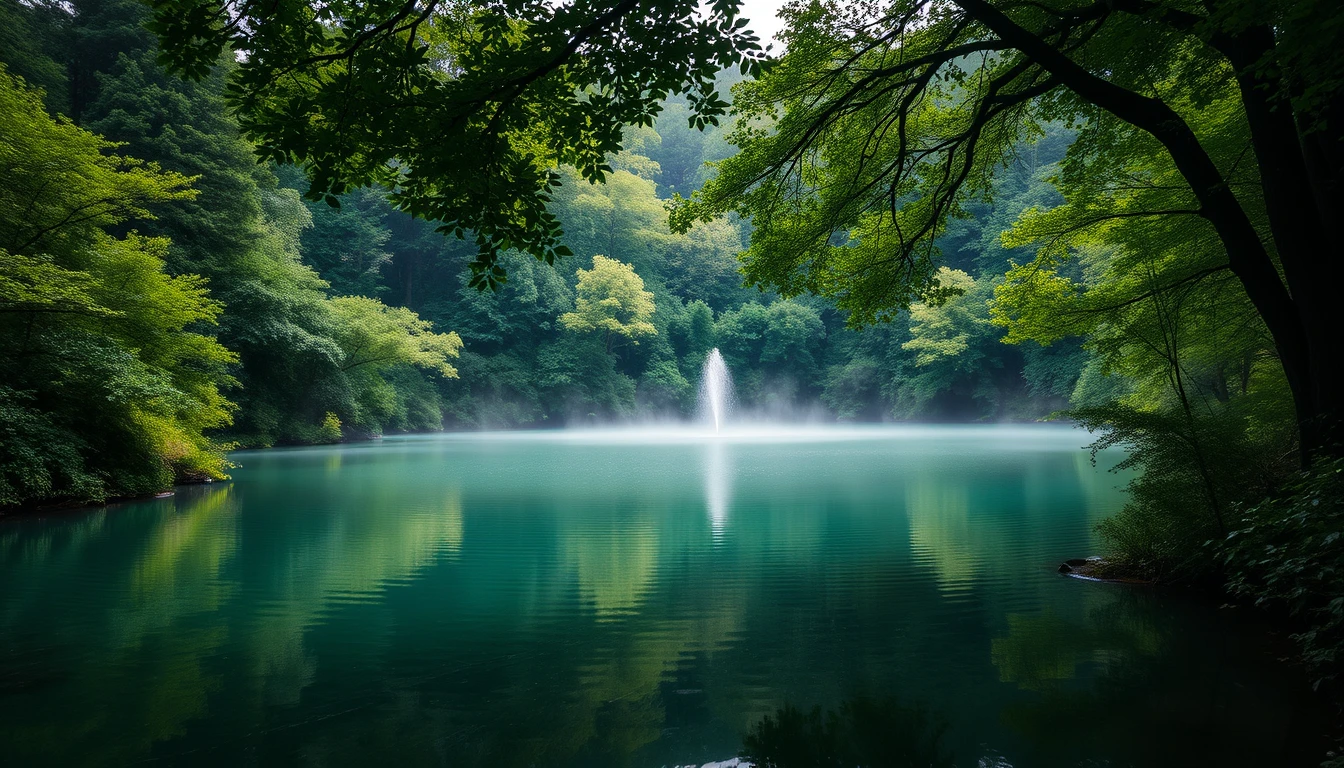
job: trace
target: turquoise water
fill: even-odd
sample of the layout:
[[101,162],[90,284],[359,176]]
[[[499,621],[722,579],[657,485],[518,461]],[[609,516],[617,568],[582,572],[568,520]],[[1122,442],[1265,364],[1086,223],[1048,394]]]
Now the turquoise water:
[[170,498],[0,523],[0,737],[11,764],[382,764],[474,766],[671,766],[732,758],[750,727],[785,704],[836,708],[859,697],[891,698],[945,726],[939,745],[961,766],[1260,766],[1289,764],[1308,717],[1296,677],[1267,653],[1266,639],[1232,612],[1149,590],[1066,579],[1053,572],[1060,560],[1095,552],[1094,524],[1122,506],[1124,479],[1090,464],[1082,431],[1043,426],[824,429],[743,433],[713,439],[685,431],[569,432],[416,436],[352,445],[239,453],[233,482],[181,489]]

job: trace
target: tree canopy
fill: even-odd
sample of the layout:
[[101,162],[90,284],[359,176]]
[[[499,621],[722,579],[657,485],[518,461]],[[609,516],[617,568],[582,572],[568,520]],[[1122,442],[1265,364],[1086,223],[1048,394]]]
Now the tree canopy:
[[515,247],[549,262],[571,252],[561,243],[562,225],[546,207],[561,179],[556,166],[573,166],[584,179],[601,182],[612,170],[607,156],[620,150],[625,125],[651,125],[667,95],[686,92],[689,122],[699,127],[716,122],[728,106],[715,89],[715,75],[725,67],[756,69],[762,56],[759,42],[738,16],[738,0],[717,0],[702,10],[697,0],[583,0],[559,5],[528,0],[451,4],[433,0],[272,4],[244,0],[154,0],[153,29],[160,35],[163,62],[190,77],[206,77],[226,49],[241,61],[231,76],[231,101],[243,131],[266,160],[303,165],[309,181],[308,197],[336,204],[342,193],[376,182],[392,190],[394,204],[415,215],[440,222],[443,230],[474,238],[480,252],[471,265],[475,287],[494,286],[505,273],[498,254]]
[[413,312],[401,307],[389,307],[376,300],[358,296],[332,298],[331,305],[338,322],[334,336],[344,352],[340,368],[345,372],[363,366],[385,368],[400,364],[412,365],[432,370],[447,378],[456,378],[458,372],[448,361],[457,357],[462,346],[461,338],[455,333],[434,333],[430,322],[422,320]]

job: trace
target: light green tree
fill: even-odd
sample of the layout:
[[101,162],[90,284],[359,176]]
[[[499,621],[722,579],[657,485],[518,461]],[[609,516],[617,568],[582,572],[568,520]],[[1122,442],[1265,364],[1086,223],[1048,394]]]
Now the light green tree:
[[[564,193],[557,195],[557,210],[567,228],[566,242],[580,258],[592,254],[607,254],[614,258],[624,258],[646,270],[649,265],[649,256],[664,250],[666,241],[674,240],[667,227],[667,215],[662,202],[657,198],[655,182],[629,170],[619,169],[609,174],[601,184],[587,184],[577,174],[569,173]],[[653,163],[646,158],[632,153],[622,153],[618,158],[626,161],[627,167],[638,166],[638,161]]]
[[578,282],[575,309],[560,316],[559,321],[568,330],[583,333],[598,331],[605,331],[606,347],[609,353],[617,339],[623,339],[633,344],[638,344],[638,339],[656,335],[656,329],[651,320],[656,308],[652,293],[644,290],[644,282],[629,264],[598,255],[591,270],[577,269]]
[[357,296],[331,298],[330,304],[337,321],[334,335],[345,355],[340,369],[348,371],[367,366],[378,370],[397,365],[410,365],[434,371],[447,378],[457,378],[457,372],[448,360],[458,357],[463,343],[457,333],[435,333],[429,321],[422,320],[414,311],[400,307],[390,307],[375,299]]
[[[1225,247],[1205,231],[1176,216],[1150,216],[1152,210],[1174,210],[1187,203],[1171,160],[1140,135],[1118,138],[1115,148],[1127,161],[1115,174],[1144,182],[1122,185],[1083,174],[1064,175],[1060,184],[1066,203],[1050,210],[1029,210],[1004,238],[1005,245],[1038,245],[1033,261],[1013,267],[993,295],[992,320],[1007,329],[1005,341],[1046,344],[1083,336],[1092,361],[1074,392],[1072,417],[1103,435],[1093,447],[1124,446],[1128,454],[1122,465],[1142,468],[1130,486],[1130,503],[1099,527],[1112,551],[1156,574],[1202,562],[1204,541],[1227,534],[1232,504],[1264,493],[1268,479],[1286,474],[1294,465],[1292,399],[1275,343],[1230,266]],[[1237,151],[1234,130],[1206,142],[1229,155]],[[1205,107],[1215,114],[1227,112],[1216,98]]]
[[0,190],[0,429],[0,506],[57,498],[85,501],[159,490],[177,478],[220,478],[229,465],[220,446],[203,433],[229,424],[233,407],[218,390],[233,381],[224,370],[237,356],[195,329],[215,324],[222,307],[208,296],[204,280],[194,275],[169,276],[164,269],[168,240],[124,233],[131,223],[150,219],[150,206],[193,197],[188,178],[112,154],[115,145],[46,113],[39,94],[0,68],[0,167],[6,170]]
[[975,287],[976,281],[965,272],[944,267],[938,270],[937,278],[941,286],[954,289],[960,293],[944,302],[923,302],[912,305],[910,310],[913,338],[902,345],[905,350],[915,353],[915,364],[919,367],[927,367],[946,361],[960,361],[965,365],[975,366],[977,359],[962,360],[970,349],[969,339],[980,329],[988,327],[990,323],[983,301],[958,301]]

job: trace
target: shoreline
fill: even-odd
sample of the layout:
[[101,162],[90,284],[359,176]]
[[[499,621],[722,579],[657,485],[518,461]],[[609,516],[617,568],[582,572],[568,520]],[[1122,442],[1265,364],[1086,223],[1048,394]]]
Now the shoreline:
[[110,497],[104,500],[95,502],[58,502],[49,504],[0,510],[0,526],[9,521],[38,518],[43,516],[73,513],[107,508],[124,504],[172,498],[177,495],[178,489],[215,484],[228,484],[232,482],[231,477],[219,480],[186,481],[175,483],[166,490],[137,495]]

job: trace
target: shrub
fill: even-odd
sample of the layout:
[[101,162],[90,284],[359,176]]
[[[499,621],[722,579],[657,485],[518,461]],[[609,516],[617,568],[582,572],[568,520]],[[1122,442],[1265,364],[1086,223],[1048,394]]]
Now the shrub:
[[341,422],[335,413],[327,412],[319,428],[315,442],[324,443],[338,443],[342,438]]
[[1310,471],[1300,473],[1276,495],[1246,509],[1235,530],[1222,540],[1213,543],[1226,567],[1230,592],[1253,600],[1258,607],[1281,610],[1302,623],[1304,630],[1295,636],[1318,687],[1335,682],[1338,662],[1344,649],[1344,457],[1337,456],[1319,460]]
[[1238,504],[1264,497],[1274,482],[1291,471],[1285,462],[1293,460],[1291,428],[1267,430],[1254,426],[1263,422],[1248,396],[1242,402],[1195,409],[1188,413],[1173,407],[1145,411],[1122,404],[1072,410],[1069,415],[1100,435],[1091,447],[1093,451],[1120,446],[1127,454],[1115,469],[1136,469],[1138,473],[1128,486],[1130,501],[1121,511],[1097,526],[1110,556],[1145,576],[1160,580],[1217,578],[1219,565],[1202,543],[1234,530],[1232,514]]

